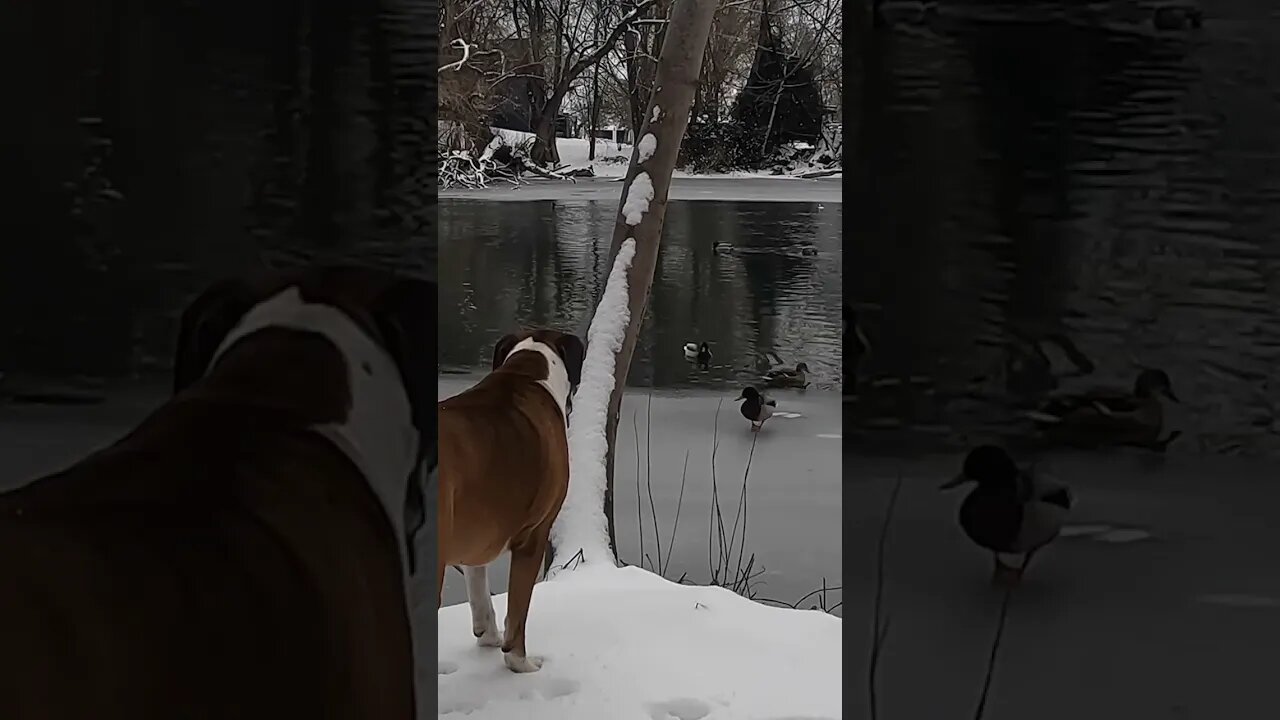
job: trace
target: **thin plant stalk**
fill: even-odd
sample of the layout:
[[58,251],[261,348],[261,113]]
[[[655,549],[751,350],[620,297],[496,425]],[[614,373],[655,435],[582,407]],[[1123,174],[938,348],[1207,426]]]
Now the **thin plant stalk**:
[[640,445],[638,422],[638,412],[633,410],[633,429],[636,451],[636,479],[637,517],[639,542],[640,566],[643,570],[645,553],[645,538],[641,499],[641,468]]
[[902,476],[900,472],[890,493],[880,531],[877,546],[877,561],[873,605],[872,634],[868,673],[868,696],[871,720],[878,720],[877,676],[881,652],[888,628],[888,621],[882,619],[888,535],[902,484]]
[[657,565],[653,569],[661,574],[661,560],[663,556],[661,545],[661,536],[652,489],[652,464],[651,451],[652,417],[651,411],[652,405],[652,391],[651,389],[647,399],[646,422],[646,434],[645,438],[646,448],[646,488],[649,500],[656,553]]
[[[757,432],[753,437],[746,465],[744,470],[743,483],[739,499],[738,506],[735,510],[735,516],[730,535],[728,556],[726,560],[726,570],[732,561],[733,549],[736,541],[738,548],[738,560],[735,566],[735,579],[741,574],[743,557],[745,549],[747,510],[748,481],[755,448],[759,436]],[[742,527],[742,535],[740,539],[737,534],[739,519],[741,519]]]
[[670,565],[670,559],[674,546],[674,542],[682,507],[683,496],[687,478],[688,464],[690,452],[686,449],[679,493],[675,515],[668,545],[667,555],[662,564],[661,570],[659,574],[665,576],[666,572]]
[[1013,595],[1014,586],[1010,585],[1005,590],[998,621],[994,635],[985,672],[984,680],[980,697],[973,716],[974,720],[982,720],[985,711],[998,654],[1007,620],[1010,603]]

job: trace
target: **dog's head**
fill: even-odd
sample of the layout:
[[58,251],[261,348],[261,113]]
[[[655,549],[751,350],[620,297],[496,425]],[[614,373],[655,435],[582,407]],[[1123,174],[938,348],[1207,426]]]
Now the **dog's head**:
[[503,365],[509,356],[525,341],[542,345],[554,352],[564,364],[571,389],[576,389],[581,381],[581,375],[585,354],[585,344],[575,335],[548,329],[539,329],[504,335],[495,345],[492,361],[492,369],[496,370]]
[[[492,369],[496,371],[503,366],[529,376],[543,384],[557,401],[566,420],[572,407],[572,397],[580,382],[585,353],[585,347],[581,339],[574,335],[548,329],[540,329],[505,335],[495,345],[492,361]],[[508,362],[513,363],[519,367],[512,367]]]
[[434,282],[371,269],[347,266],[330,266],[227,280],[214,284],[189,304],[181,316],[174,366],[174,393],[180,392],[204,379],[231,336],[250,312],[268,302],[278,302],[283,293],[295,292],[303,303],[332,307],[342,312],[392,359],[402,384],[417,441],[417,461],[407,489],[405,526],[411,549],[414,534],[425,524],[424,494],[435,490],[426,486],[437,459],[436,379],[437,297]]

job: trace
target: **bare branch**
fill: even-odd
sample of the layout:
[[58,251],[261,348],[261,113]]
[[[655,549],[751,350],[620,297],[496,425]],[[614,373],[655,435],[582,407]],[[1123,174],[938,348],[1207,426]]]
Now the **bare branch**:
[[463,57],[458,61],[438,68],[438,73],[442,73],[449,70],[454,70],[466,65],[470,57],[472,45],[468,43],[462,38],[457,38],[451,42],[451,47],[461,49],[463,53]]

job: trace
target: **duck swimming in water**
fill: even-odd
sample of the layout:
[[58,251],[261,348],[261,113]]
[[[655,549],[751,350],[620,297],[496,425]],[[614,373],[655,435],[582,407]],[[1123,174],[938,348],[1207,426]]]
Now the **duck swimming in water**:
[[765,397],[754,387],[748,385],[734,401],[744,401],[740,407],[741,414],[751,422],[751,428],[753,432],[758,431],[763,426],[764,422],[772,416],[776,409],[776,401]]
[[1118,389],[1099,389],[1078,393],[1067,393],[1050,396],[1037,410],[1027,414],[1045,434],[1068,444],[1089,446],[1106,445],[1133,445],[1162,450],[1181,433],[1176,431],[1161,439],[1164,417],[1163,398],[1175,403],[1181,402],[1173,391],[1170,377],[1164,370],[1146,369],[1137,376],[1131,393]]
[[[945,490],[970,482],[978,484],[962,502],[959,512],[959,524],[969,539],[979,546],[992,552],[994,564],[992,583],[1019,582],[1034,555],[1057,537],[1074,503],[1070,488],[1018,467],[1006,450],[993,445],[982,445],[969,452],[958,475],[939,488]],[[1001,556],[1023,559],[1016,567],[1004,561]]]
[[712,355],[708,343],[704,341],[700,344],[690,343],[686,343],[683,349],[685,358],[690,361],[696,362],[701,369],[708,369]]
[[808,383],[806,373],[810,370],[805,362],[799,362],[794,370],[778,369],[768,371],[763,378],[766,387],[783,388],[787,387],[802,388],[807,387]]

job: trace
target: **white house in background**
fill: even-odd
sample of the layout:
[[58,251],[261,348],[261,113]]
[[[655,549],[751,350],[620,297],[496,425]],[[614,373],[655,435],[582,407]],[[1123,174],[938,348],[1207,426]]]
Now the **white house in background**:
[[[607,126],[596,129],[595,135],[597,139],[611,141],[616,143],[631,144],[631,131],[629,127],[619,126]],[[583,139],[589,139],[590,130],[584,127]]]

